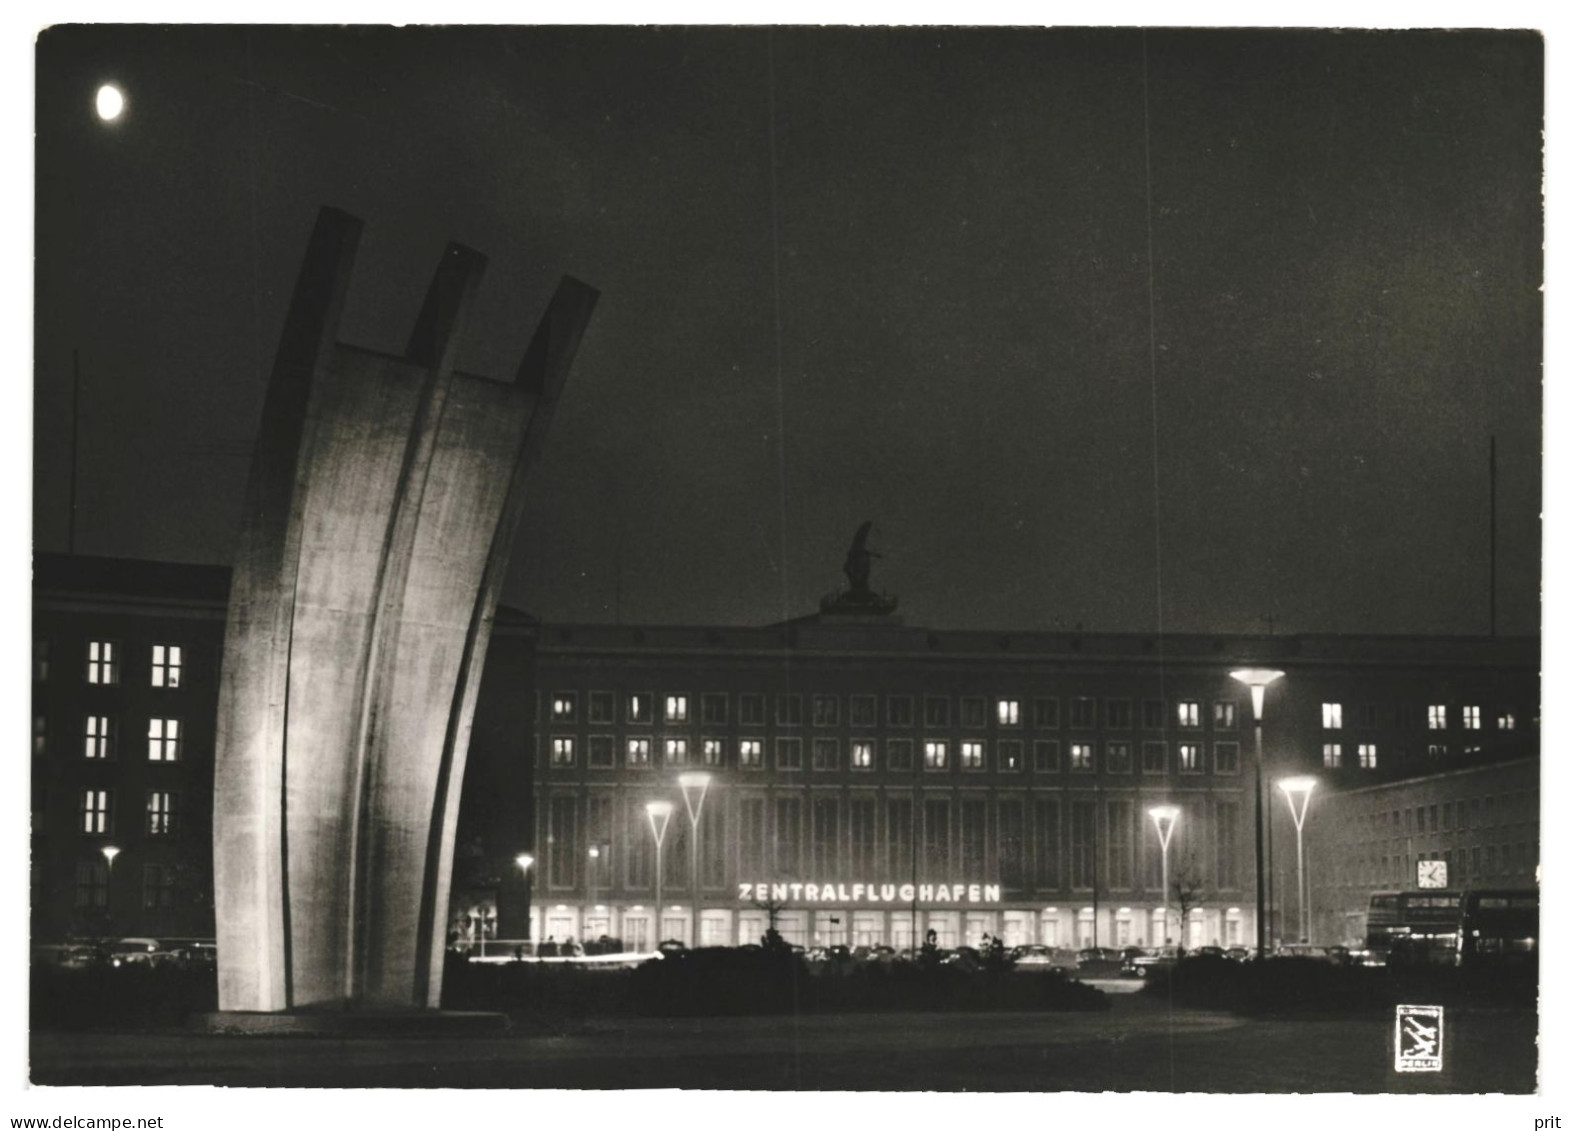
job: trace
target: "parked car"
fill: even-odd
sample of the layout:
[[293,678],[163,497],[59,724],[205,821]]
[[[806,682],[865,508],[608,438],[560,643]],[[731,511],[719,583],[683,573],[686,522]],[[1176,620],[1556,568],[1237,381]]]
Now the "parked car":
[[169,961],[174,965],[188,969],[209,969],[217,967],[217,950],[216,943],[206,942],[195,942],[173,948],[169,952]]
[[1207,945],[1191,949],[1187,953],[1191,957],[1227,958],[1227,953],[1225,949],[1216,945]]
[[982,968],[983,958],[977,949],[969,946],[960,946],[945,954],[941,960],[942,964],[956,967],[967,972],[974,972]]
[[1118,965],[1122,960],[1122,953],[1114,948],[1102,947],[1091,947],[1078,950],[1079,965],[1083,966],[1090,964],[1107,964]]
[[1280,946],[1272,957],[1281,958],[1303,958],[1326,962],[1332,962],[1337,961],[1327,948],[1299,943],[1288,943]]
[[1055,970],[1062,971],[1070,971],[1079,969],[1079,954],[1071,949],[1054,947],[1041,944],[1017,946],[1011,954],[1016,969],[1027,971]]
[[1153,948],[1148,948],[1128,959],[1123,963],[1121,971],[1124,975],[1143,978],[1148,976],[1153,971],[1173,968],[1181,958],[1180,948],[1172,945]]
[[174,963],[173,955],[162,947],[158,940],[149,938],[123,938],[108,944],[104,949],[109,965],[114,968],[137,966],[154,967]]
[[1254,952],[1253,948],[1242,946],[1233,946],[1226,949],[1225,953],[1228,958],[1232,960],[1241,962],[1250,961],[1254,958]]

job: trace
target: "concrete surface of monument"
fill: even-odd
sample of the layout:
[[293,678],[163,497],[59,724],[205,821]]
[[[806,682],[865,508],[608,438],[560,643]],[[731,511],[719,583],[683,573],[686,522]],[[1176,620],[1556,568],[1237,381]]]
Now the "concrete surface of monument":
[[483,256],[451,244],[439,265],[403,357],[340,344],[336,335],[361,228],[358,219],[324,208],[317,221],[286,320],[263,412],[234,565],[223,659],[215,762],[214,847],[220,1010],[277,1011],[318,1007],[433,1008],[439,1005],[453,839],[470,725],[492,619],[521,512],[524,485],[597,295],[591,288],[565,277],[530,342],[515,384],[454,372],[466,308],[484,270]]

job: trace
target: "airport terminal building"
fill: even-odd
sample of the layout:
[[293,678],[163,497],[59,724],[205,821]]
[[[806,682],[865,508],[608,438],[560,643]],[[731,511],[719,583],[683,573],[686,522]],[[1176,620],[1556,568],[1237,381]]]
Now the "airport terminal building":
[[[1152,945],[1182,933],[1189,944],[1250,944],[1254,938],[1254,719],[1247,689],[1228,674],[1244,666],[1285,672],[1266,694],[1263,728],[1272,938],[1295,922],[1294,828],[1277,780],[1306,772],[1319,780],[1308,830],[1343,797],[1385,787],[1432,791],[1462,770],[1473,783],[1508,774],[1514,804],[1535,816],[1507,853],[1468,855],[1469,879],[1499,887],[1533,882],[1519,867],[1537,852],[1538,638],[1228,636],[933,630],[904,624],[888,602],[834,603],[791,623],[757,628],[554,625],[504,611],[498,617],[477,706],[461,811],[451,913],[454,936],[580,940],[609,935],[641,949],[662,938],[717,944],[756,942],[770,922],[791,942],[908,945],[934,931],[941,946],[978,942],[984,934],[1057,945]],[[83,933],[211,938],[212,753],[228,574],[222,568],[40,554],[34,582],[32,936],[41,942]],[[1166,861],[1174,894],[1163,900],[1161,848],[1150,808],[1177,807]],[[694,770],[710,774],[695,830],[678,778]],[[1322,848],[1310,889],[1343,874]],[[648,803],[674,805],[657,845]]]

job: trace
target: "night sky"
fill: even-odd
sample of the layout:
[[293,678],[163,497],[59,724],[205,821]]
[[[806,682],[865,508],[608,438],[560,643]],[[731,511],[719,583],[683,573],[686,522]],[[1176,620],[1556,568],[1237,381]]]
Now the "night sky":
[[[466,242],[490,257],[460,366],[509,378],[560,274],[572,273],[602,292],[535,479],[505,600],[549,621],[762,624],[806,613],[843,581],[839,566],[859,522],[873,519],[874,586],[899,595],[908,622],[943,627],[1204,631],[1483,633],[1489,632],[1489,436],[1498,442],[1499,632],[1536,632],[1541,550],[1541,41],[1524,33],[721,29],[315,30],[56,28],[38,41],[34,523],[38,549],[66,549],[73,349],[81,353],[78,551],[193,561],[226,561],[284,309],[317,208],[333,203],[367,222],[341,337],[366,348],[400,351],[445,241]],[[128,114],[107,125],[92,110],[103,81],[125,88]]]

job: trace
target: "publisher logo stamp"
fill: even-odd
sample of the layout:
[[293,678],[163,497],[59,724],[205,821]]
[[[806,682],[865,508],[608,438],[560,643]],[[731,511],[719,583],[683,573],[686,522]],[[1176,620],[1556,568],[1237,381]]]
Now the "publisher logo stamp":
[[1396,1005],[1395,1056],[1394,1069],[1398,1072],[1440,1072],[1443,1067],[1443,1007],[1423,1005]]

